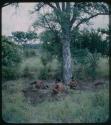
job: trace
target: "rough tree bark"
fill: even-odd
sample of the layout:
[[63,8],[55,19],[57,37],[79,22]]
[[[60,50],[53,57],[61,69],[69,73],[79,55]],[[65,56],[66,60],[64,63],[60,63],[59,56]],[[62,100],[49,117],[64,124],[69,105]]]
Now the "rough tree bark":
[[70,43],[68,39],[63,38],[62,41],[65,43],[61,45],[63,46],[62,47],[63,51],[62,49],[63,54],[62,52],[63,56],[63,80],[65,84],[69,84],[70,81],[72,76],[72,70],[71,57],[70,47]]
[[69,84],[70,81],[72,76],[72,66],[71,61],[72,63],[71,58],[70,43],[71,42],[70,31],[70,25],[67,21],[67,24],[66,22],[64,26],[63,24],[62,33],[61,41],[62,43],[62,49],[63,63],[63,80],[64,84],[67,84],[65,85]]

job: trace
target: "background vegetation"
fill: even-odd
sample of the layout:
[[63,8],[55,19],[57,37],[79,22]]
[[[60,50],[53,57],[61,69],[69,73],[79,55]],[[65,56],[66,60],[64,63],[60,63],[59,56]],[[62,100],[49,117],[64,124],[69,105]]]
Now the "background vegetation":
[[[22,92],[23,88],[24,88],[32,81],[39,79],[50,80],[54,80],[58,78],[62,79],[62,60],[60,52],[61,48],[61,45],[56,44],[56,40],[52,38],[53,35],[48,32],[44,32],[40,37],[44,41],[43,44],[34,45],[26,44],[24,50],[22,46],[17,45],[10,41],[6,37],[2,37],[2,76],[3,80],[2,89],[2,117],[5,122],[12,123],[27,123],[25,122],[32,123],[57,123],[55,122],[64,123],[64,122],[71,123],[91,123],[106,122],[109,117],[109,105],[108,81],[106,83],[101,89],[93,91],[83,91],[75,90],[77,91],[72,90],[68,96],[63,100],[51,102],[47,100],[39,104],[34,105],[34,106],[27,102]],[[108,51],[105,52],[106,47],[108,42],[105,42],[106,45],[104,49],[100,51],[97,49],[101,49],[97,46],[102,45],[100,42],[103,43],[101,36],[99,39],[101,41],[94,43],[100,45],[95,45],[95,51],[92,47],[91,51],[89,45],[94,42],[93,41],[88,45],[83,47],[78,45],[72,40],[71,52],[72,50],[73,76],[74,78],[79,80],[86,81],[86,85],[91,83],[87,81],[91,81],[95,79],[103,79],[108,80],[109,72],[108,57]],[[82,35],[81,36],[81,46],[85,41],[89,41],[89,39]],[[46,39],[44,35],[48,34],[47,33],[51,36]],[[54,40],[54,44],[52,44],[52,39]],[[98,40],[97,34],[95,32],[96,37]],[[86,35],[90,35],[89,31]],[[90,38],[90,40],[94,37],[94,36]]]
[[[83,5],[83,2],[70,4],[66,2],[66,8],[64,1],[61,6],[62,6],[62,11],[58,3],[54,3],[55,5],[54,7],[53,3],[38,3],[36,6],[34,11],[39,10],[46,5],[52,7],[52,13],[38,14],[39,19],[32,24],[33,28],[41,27],[46,29],[39,35],[34,32],[23,32],[19,31],[13,32],[11,37],[2,36],[1,42],[2,44],[2,117],[5,122],[10,123],[72,123],[101,123],[106,122],[109,118],[109,79],[109,64],[108,66],[109,58],[109,40],[111,28],[94,30],[94,29],[89,30],[87,29],[80,30],[79,27],[82,23],[89,25],[88,20],[99,15],[105,14],[109,14],[109,10],[107,4],[102,2],[96,4],[92,2],[88,3],[86,1]],[[46,99],[41,101],[41,103],[36,103],[32,104],[30,99],[24,96],[23,90],[29,87],[30,83],[36,80],[43,80],[53,84],[58,79],[63,80],[63,75],[67,78],[63,81],[67,83],[71,76],[73,75],[73,79],[79,81],[78,86],[80,85],[80,89],[73,90],[69,89],[67,94],[65,97],[58,94],[52,97],[52,100],[49,101],[47,95],[45,97]],[[103,80],[104,84],[97,87],[94,83],[99,80]],[[41,41],[37,44],[32,44],[38,39]],[[2,7],[6,6],[11,3],[4,4],[2,1]],[[32,95],[32,99],[36,102],[37,101]],[[61,27],[61,31],[59,31],[59,27]],[[63,71],[67,71],[64,74]]]

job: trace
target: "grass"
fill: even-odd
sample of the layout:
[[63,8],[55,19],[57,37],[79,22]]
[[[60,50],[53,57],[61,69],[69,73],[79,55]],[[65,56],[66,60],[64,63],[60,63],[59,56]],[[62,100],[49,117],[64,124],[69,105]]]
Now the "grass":
[[[2,90],[2,116],[4,121],[10,123],[57,123],[98,123],[105,122],[108,120],[109,114],[109,95],[108,88],[104,87],[98,91],[93,92],[91,91],[81,91],[81,93],[80,93],[76,90],[77,91],[72,90],[69,95],[65,97],[66,98],[60,101],[53,101],[51,102],[47,101],[47,100],[41,103],[34,105],[34,106],[27,102],[26,101],[21,91],[25,85],[26,84],[22,84],[27,80],[20,79],[16,81],[9,81],[3,84],[4,85],[2,86],[6,88]],[[6,87],[10,85],[10,87]]]
[[23,61],[21,64],[21,71],[22,75],[30,78],[37,79],[40,74],[40,71],[43,67],[42,63],[39,57],[35,56],[36,57],[31,57],[24,60]]
[[80,63],[74,64],[74,61],[73,64],[72,68],[73,76],[78,79],[83,79],[81,80],[86,79],[86,81],[89,76],[89,78],[92,77],[94,74],[97,79],[100,78],[109,78],[109,58],[107,57],[100,57],[98,61],[97,60],[96,74],[96,76],[94,72],[95,71],[90,71],[92,72],[86,73],[88,72],[86,71],[91,69],[89,68],[85,65],[81,64],[82,65],[78,64]]
[[[107,121],[109,116],[109,97],[108,86],[105,86],[95,92],[86,90],[79,93],[76,89],[76,91],[72,90],[69,95],[66,96],[65,99],[58,101],[50,101],[52,102],[47,101],[47,100],[41,103],[34,105],[32,105],[26,101],[25,97],[23,96],[22,89],[27,86],[30,81],[39,78],[41,69],[43,69],[44,68],[42,63],[39,57],[37,56],[35,57],[26,58],[21,64],[21,68],[20,66],[21,73],[26,73],[28,77],[24,78],[22,77],[16,80],[11,80],[3,83],[2,86],[2,117],[5,122],[12,123],[64,123],[102,123]],[[108,64],[108,60],[105,58],[100,58],[97,69],[98,75],[104,78],[104,77],[108,77],[108,68],[109,70]],[[46,65],[51,68],[50,73],[54,75],[58,69],[58,63],[56,59],[54,59],[54,60]],[[77,67],[76,65],[75,69],[79,68],[79,66]]]
[[100,77],[104,77],[108,78],[109,76],[109,58],[103,57],[105,58],[101,57],[98,62],[97,73],[98,73]]
[[24,60],[23,61],[21,64],[20,69],[20,73],[21,71],[22,76],[26,76],[27,78],[34,79],[38,79],[42,76],[41,75],[45,73],[47,76],[50,76],[50,78],[53,78],[56,73],[56,72],[60,66],[59,65],[59,61],[58,63],[57,59],[53,59],[50,63],[49,61],[48,63],[45,68],[44,65],[43,65],[41,60],[39,56],[35,56],[33,57],[27,58]]

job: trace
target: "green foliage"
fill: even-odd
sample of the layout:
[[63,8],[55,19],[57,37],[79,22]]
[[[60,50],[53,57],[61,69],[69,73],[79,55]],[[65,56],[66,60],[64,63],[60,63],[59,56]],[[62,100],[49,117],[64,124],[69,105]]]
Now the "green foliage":
[[8,40],[7,38],[3,37],[2,38],[2,69],[3,79],[10,79],[15,78],[20,75],[19,72],[19,68],[18,68],[20,63],[21,63],[23,55],[21,47],[20,47],[17,45]]
[[43,65],[46,66],[48,62],[49,63],[51,60],[52,62],[53,57],[50,52],[46,51],[43,50],[41,56],[40,57]]
[[105,57],[100,57],[98,61],[96,72],[97,72],[98,77],[103,78],[109,78],[109,58]]
[[70,91],[69,95],[66,96],[63,100],[57,101],[50,101],[52,102],[47,101],[47,100],[39,104],[34,105],[34,106],[27,102],[26,101],[21,90],[26,86],[26,80],[20,79],[19,80],[13,81],[9,81],[3,84],[3,85],[8,86],[4,89],[2,89],[2,118],[3,118],[5,122],[12,123],[59,123],[102,123],[107,121],[109,117],[109,93],[108,88],[104,87],[102,88],[98,91],[83,91],[79,92],[79,90],[74,91]]
[[25,58],[22,62],[20,68],[23,78],[24,77],[32,79],[48,79],[46,80],[51,79],[55,79],[59,77],[61,80],[62,76],[61,78],[62,75],[61,70],[61,63],[56,59],[51,59],[50,61],[50,58],[46,58],[49,59],[46,63],[46,65],[44,65],[43,61],[40,59],[44,57],[42,56],[43,57],[36,56],[32,56],[34,57]]
[[90,52],[87,57],[87,58],[89,62],[88,66],[87,67],[87,73],[89,76],[90,74],[93,80],[97,77],[97,71],[96,70],[98,61],[100,57],[100,56],[101,55],[96,52],[92,54]]
[[[106,58],[101,57],[99,54],[95,54],[95,55],[90,53],[87,49],[85,50],[78,50],[78,52],[75,48],[75,58],[72,58],[72,63],[73,77],[76,79],[80,79],[85,80],[90,79],[94,80],[94,78],[101,78],[105,77],[108,78],[109,68],[108,69],[109,64],[108,63],[108,59]],[[36,56],[34,56],[32,57],[27,58],[23,61],[22,62],[20,68],[22,75],[23,76],[27,78],[36,79],[59,79],[57,78],[62,79],[62,65],[60,61],[58,59],[54,58],[50,60],[50,58],[46,58],[45,66],[41,59],[43,56],[42,57]],[[47,57],[46,55],[44,58]]]
[[15,41],[19,43],[20,42],[26,42],[25,33],[21,31],[16,31],[18,32],[12,32],[12,35]]
[[25,77],[29,78],[30,79],[34,78],[35,74],[35,72],[31,71],[29,67],[27,66],[26,66],[23,71],[22,76]]
[[59,35],[58,37],[58,33],[56,30],[57,33],[54,33],[49,30],[48,30],[44,32],[40,35],[41,42],[42,40],[43,42],[43,46],[42,44],[43,50],[44,48],[46,52],[47,51],[51,54],[49,55],[56,56],[60,59],[61,59],[62,55],[62,44],[61,46]]
[[[100,63],[99,60],[101,56],[101,54],[100,54],[95,51],[93,54],[88,51],[88,49],[79,49],[81,50],[75,49],[74,53],[75,57],[73,59],[73,74],[74,78],[79,79],[87,79],[89,78],[93,80],[100,76],[98,72],[97,71],[97,70],[101,71],[100,70],[98,67],[98,62],[100,65],[101,61]],[[108,69],[106,72],[108,73]]]
[[21,75],[21,73],[19,69],[19,65],[18,67],[8,67],[2,66],[2,76],[3,80],[10,80],[19,78]]
[[48,62],[52,60],[50,53],[46,54],[48,53],[43,53],[40,59],[41,59],[41,60],[43,67],[40,71],[40,73],[39,78],[42,79],[48,79],[49,77],[48,73],[50,72],[50,67],[47,66],[48,63],[50,63]]
[[39,79],[43,79],[44,80],[49,79],[49,75],[50,69],[49,67],[45,67],[41,69],[40,72]]
[[21,52],[21,48],[15,44],[9,41],[8,40],[7,38],[3,37],[2,38],[2,64],[5,66],[14,66],[18,63],[21,62],[21,57],[22,59]]
[[21,67],[22,76],[25,77],[33,79],[38,79],[39,73],[40,75],[40,70],[41,70],[43,66],[41,61],[40,58],[41,57],[36,56],[32,56],[34,57],[25,58],[25,60],[23,60],[20,67]]
[[[102,35],[98,34],[100,33],[93,30],[90,31],[86,30],[82,31],[74,30],[73,32],[72,30],[72,35],[71,39],[72,37],[71,44],[71,53],[74,58],[75,56],[77,48],[79,50],[77,51],[81,50],[88,49],[91,53],[95,53],[93,52],[97,51],[97,53],[101,53],[103,55],[107,55],[109,50],[108,47],[109,49],[109,44],[107,40],[107,39],[102,40]],[[43,32],[40,37],[41,41],[43,41],[43,46],[42,44],[43,49],[44,49],[52,54],[52,56],[57,56],[60,61],[62,61],[62,45],[61,45],[59,36],[56,34],[55,34],[49,30],[48,30],[44,32]],[[82,51],[78,53],[81,53],[82,55],[82,52]],[[86,51],[83,52],[85,54],[84,52]]]
[[24,55],[26,58],[36,56],[36,52],[37,54],[36,50],[37,51],[36,49],[28,48],[24,48]]
[[37,34],[36,33],[31,31],[29,32],[15,31],[17,32],[12,32],[12,35],[16,43],[17,42],[21,44],[22,44],[26,43],[29,39],[29,41],[37,38]]
[[16,122],[20,123],[23,122],[21,123],[28,121],[29,117],[30,119],[30,114],[25,113],[25,110],[29,111],[28,110],[28,106],[26,102],[24,101],[25,99],[22,93],[21,94],[21,90],[22,90],[24,86],[23,82],[25,82],[25,81],[18,79],[20,80],[13,81],[9,81],[3,84],[4,87],[5,85],[5,90],[2,91],[3,96],[2,101],[2,117],[5,122],[12,123],[16,123]]
[[72,37],[71,48],[72,54],[74,57],[74,53],[73,53],[75,48],[81,49],[85,49],[86,48],[92,53],[94,53],[96,50],[99,54],[100,53],[103,55],[107,55],[109,50],[108,47],[109,49],[109,43],[106,37],[106,39],[103,39],[101,34],[98,32],[94,30],[89,31],[87,30],[81,31],[81,32],[77,30],[75,31],[76,30],[72,31]]

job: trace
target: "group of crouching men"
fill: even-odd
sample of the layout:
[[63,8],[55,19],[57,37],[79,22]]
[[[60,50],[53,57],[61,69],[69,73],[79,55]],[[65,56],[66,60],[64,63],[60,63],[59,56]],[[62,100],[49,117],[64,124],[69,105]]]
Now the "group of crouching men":
[[[65,90],[65,86],[58,78],[53,85],[51,89],[52,89],[52,94],[54,94],[63,93]],[[45,89],[49,88],[49,85],[46,85],[43,80],[38,80],[33,82],[30,84],[34,86],[34,88],[39,89]],[[71,80],[69,84],[68,85],[70,89],[75,89],[76,88],[78,84],[77,80]]]

